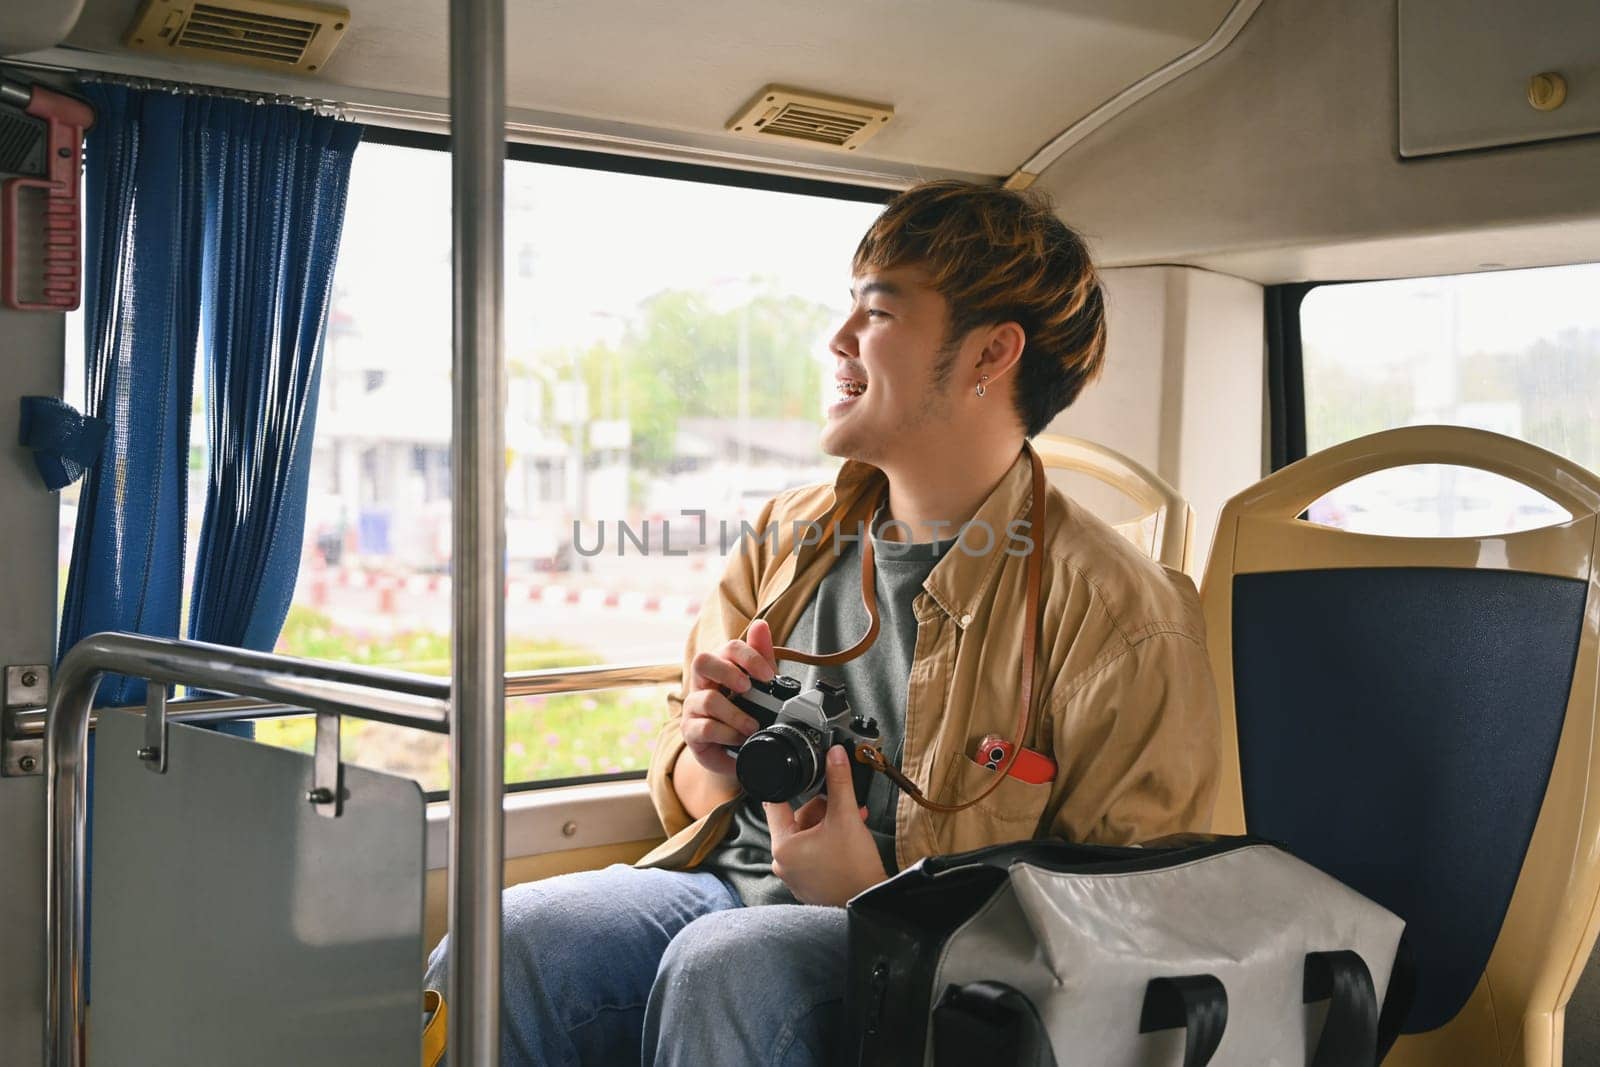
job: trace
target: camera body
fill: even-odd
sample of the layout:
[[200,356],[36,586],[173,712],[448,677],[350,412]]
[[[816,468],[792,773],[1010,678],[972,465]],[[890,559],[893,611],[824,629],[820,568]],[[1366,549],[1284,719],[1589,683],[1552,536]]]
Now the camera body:
[[876,720],[853,713],[843,686],[820,680],[812,690],[803,691],[800,682],[787,675],[777,675],[770,683],[753,679],[746,693],[729,695],[731,702],[756,719],[760,727],[734,751],[738,781],[748,794],[763,802],[806,801],[824,788],[826,753],[834,744],[844,744],[850,755],[856,805],[864,805],[874,772],[872,767],[854,760],[856,744],[878,744],[880,735]]

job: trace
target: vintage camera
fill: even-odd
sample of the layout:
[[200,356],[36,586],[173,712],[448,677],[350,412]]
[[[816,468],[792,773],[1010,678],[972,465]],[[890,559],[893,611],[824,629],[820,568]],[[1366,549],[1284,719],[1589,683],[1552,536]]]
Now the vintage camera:
[[826,753],[834,744],[843,744],[851,754],[851,768],[857,806],[865,804],[874,769],[853,759],[857,743],[877,744],[880,736],[876,720],[852,713],[843,687],[820,680],[812,690],[803,692],[798,680],[780,674],[769,683],[751,679],[751,687],[743,694],[728,694],[733,703],[757,720],[761,727],[734,751],[738,780],[748,794],[763,802],[802,801],[823,789]]

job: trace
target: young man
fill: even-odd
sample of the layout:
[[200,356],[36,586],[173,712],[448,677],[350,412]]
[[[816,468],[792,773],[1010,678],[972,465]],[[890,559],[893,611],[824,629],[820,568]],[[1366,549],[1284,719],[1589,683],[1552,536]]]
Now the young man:
[[[1041,835],[1120,845],[1208,825],[1218,771],[1218,720],[1197,595],[1188,578],[1163,569],[1055,490],[1047,491],[1041,530],[1026,527],[1033,500],[1028,437],[1041,431],[1099,371],[1104,352],[1104,296],[1083,244],[1041,200],[996,188],[935,181],[896,197],[864,237],[853,260],[852,310],[831,341],[840,391],[822,434],[822,449],[847,460],[833,484],[789,491],[772,501],[730,562],[690,636],[684,684],[652,760],[648,781],[669,839],[638,864],[518,886],[505,893],[504,1062],[540,1064],[791,1065],[834,1060],[847,959],[845,900],[923,857]],[[797,809],[744,798],[729,754],[757,725],[725,696],[779,671],[845,684],[852,706],[879,720],[885,756],[931,800],[956,805],[980,795],[996,774],[971,758],[986,734],[1013,735],[1022,686],[1029,548],[1041,565],[1032,714],[1024,745],[1055,762],[1054,780],[1036,783],[1008,776],[979,804],[946,815],[910,802],[881,774],[858,810],[843,747],[829,752],[826,792]],[[860,573],[870,543],[880,631],[867,652],[841,665],[804,671],[776,661],[774,643],[823,654],[853,646],[869,626]],[[430,987],[442,986],[443,944],[430,962]],[[844,537],[821,537],[831,518]]]

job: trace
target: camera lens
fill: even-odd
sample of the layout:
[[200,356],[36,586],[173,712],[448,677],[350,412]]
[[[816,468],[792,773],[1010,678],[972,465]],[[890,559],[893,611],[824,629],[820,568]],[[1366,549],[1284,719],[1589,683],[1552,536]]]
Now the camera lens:
[[787,801],[809,789],[817,779],[818,759],[816,750],[805,733],[787,724],[781,723],[770,728],[753,733],[740,748],[736,760],[736,772],[739,782],[748,794],[763,802]]

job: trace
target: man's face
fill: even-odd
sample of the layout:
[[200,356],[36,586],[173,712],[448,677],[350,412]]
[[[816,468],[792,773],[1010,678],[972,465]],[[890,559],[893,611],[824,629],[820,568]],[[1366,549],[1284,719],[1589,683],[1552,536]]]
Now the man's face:
[[918,267],[904,267],[854,277],[852,287],[853,308],[829,343],[835,357],[836,399],[828,409],[820,445],[826,453],[880,465],[920,452],[919,443],[951,432],[951,370],[960,348],[947,345],[948,313],[946,299],[928,285],[926,274]]

